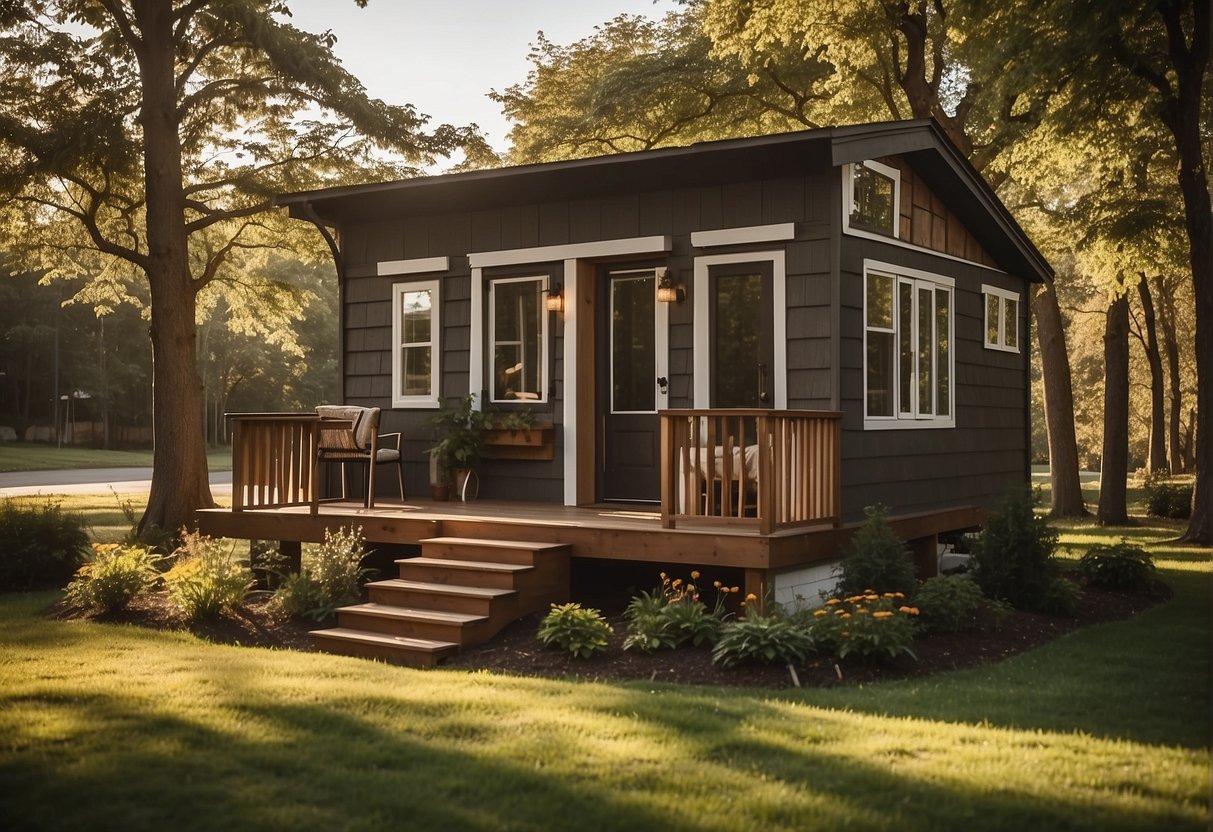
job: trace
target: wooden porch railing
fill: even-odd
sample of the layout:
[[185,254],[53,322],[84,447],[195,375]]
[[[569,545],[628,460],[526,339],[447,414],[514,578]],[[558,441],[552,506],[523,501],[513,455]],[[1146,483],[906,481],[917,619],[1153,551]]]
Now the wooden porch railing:
[[754,409],[691,409],[661,411],[661,498],[663,527],[674,528],[680,518],[754,525],[762,535],[797,526],[821,524],[838,525],[840,517],[841,414],[837,412]]
[[318,511],[317,450],[320,418],[314,413],[236,413],[227,415],[232,427],[232,511],[307,505],[313,514]]

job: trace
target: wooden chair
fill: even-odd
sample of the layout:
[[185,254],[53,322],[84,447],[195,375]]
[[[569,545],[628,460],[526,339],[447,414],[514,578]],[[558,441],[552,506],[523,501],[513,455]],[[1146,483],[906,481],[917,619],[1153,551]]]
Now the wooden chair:
[[[375,487],[375,470],[378,465],[391,464],[396,466],[401,501],[405,500],[401,433],[379,435],[378,428],[381,412],[380,408],[339,405],[321,405],[316,410],[320,418],[317,458],[317,463],[336,462],[341,464],[343,500],[347,492],[346,464],[350,462],[363,463],[367,469],[364,505],[369,508],[374,507]],[[383,440],[394,439],[394,447],[383,447]]]

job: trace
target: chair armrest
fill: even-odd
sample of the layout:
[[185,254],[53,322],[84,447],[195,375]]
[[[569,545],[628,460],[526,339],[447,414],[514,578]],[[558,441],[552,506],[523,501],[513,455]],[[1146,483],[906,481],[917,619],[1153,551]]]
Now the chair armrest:
[[382,434],[378,434],[379,443],[379,447],[385,447],[383,440],[395,437],[395,450],[399,451],[401,446],[401,438],[402,434],[399,432],[394,433]]

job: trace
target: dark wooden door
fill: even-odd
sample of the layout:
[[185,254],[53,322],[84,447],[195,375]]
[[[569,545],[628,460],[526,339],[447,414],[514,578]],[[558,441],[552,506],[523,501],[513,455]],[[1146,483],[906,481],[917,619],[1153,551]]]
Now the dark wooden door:
[[772,408],[775,400],[774,347],[773,273],[770,263],[759,262],[712,267],[710,271],[710,321],[711,369],[710,402],[714,408]]
[[656,278],[653,269],[612,270],[605,275],[599,353],[606,361],[598,396],[601,432],[602,465],[599,494],[605,500],[656,502],[660,496],[660,442],[657,412],[658,402],[656,306]]

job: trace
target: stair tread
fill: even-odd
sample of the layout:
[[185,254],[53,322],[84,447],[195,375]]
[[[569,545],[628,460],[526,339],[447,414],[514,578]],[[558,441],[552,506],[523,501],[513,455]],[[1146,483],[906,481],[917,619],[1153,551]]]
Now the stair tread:
[[520,549],[539,551],[568,548],[568,544],[560,543],[529,541],[522,541],[453,537],[424,538],[418,542],[423,546],[428,543],[433,544],[460,545],[474,547]]
[[443,652],[457,649],[458,645],[451,642],[383,634],[349,628],[339,627],[313,631],[309,634],[316,636],[344,641],[370,643],[399,647],[420,652]]
[[369,602],[356,605],[342,607],[338,612],[353,612],[407,620],[420,620],[459,625],[465,625],[479,623],[487,620],[488,616],[426,609],[403,607]]
[[397,559],[396,564],[411,564],[421,566],[437,566],[446,568],[506,573],[517,573],[534,570],[535,566],[520,564],[515,564],[496,562],[447,559],[423,557]]
[[400,579],[389,579],[368,583],[367,587],[378,587],[410,590],[427,592],[438,595],[452,595],[468,597],[491,598],[501,597],[516,594],[516,590],[508,589],[501,589],[411,581]]

